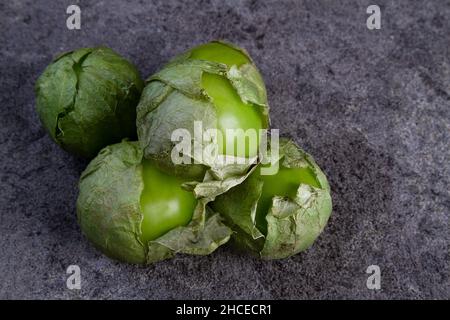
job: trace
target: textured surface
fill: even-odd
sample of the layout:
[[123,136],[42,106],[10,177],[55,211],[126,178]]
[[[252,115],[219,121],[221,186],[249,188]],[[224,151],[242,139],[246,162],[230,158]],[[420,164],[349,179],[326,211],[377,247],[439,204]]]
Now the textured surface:
[[[67,1],[12,1],[0,3],[0,298],[100,298],[269,298],[298,299],[313,298],[450,298],[449,268],[450,100],[450,3],[446,1],[377,1],[382,10],[382,29],[371,31],[366,28],[366,8],[372,1],[212,1],[179,2],[161,0],[150,3],[142,1],[82,1],[82,30],[69,31],[65,25]],[[216,38],[222,38],[247,48],[266,79],[273,126],[294,139],[314,156],[329,178],[334,202],[334,211],[327,227],[311,249],[288,260],[264,262],[235,253],[226,247],[207,257],[182,256],[144,268],[117,263],[101,255],[81,236],[74,212],[78,178],[87,163],[62,151],[45,133],[36,115],[33,88],[35,80],[56,53],[83,46],[108,45],[135,63],[144,76],[148,76],[172,56],[192,46]],[[78,263],[82,273],[82,290],[69,291],[66,287],[66,267]],[[381,291],[366,289],[366,267],[379,264],[382,274]]]

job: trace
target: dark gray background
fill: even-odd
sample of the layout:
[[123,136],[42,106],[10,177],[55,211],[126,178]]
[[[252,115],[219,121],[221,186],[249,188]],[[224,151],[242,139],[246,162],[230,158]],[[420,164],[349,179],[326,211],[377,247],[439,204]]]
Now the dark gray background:
[[[232,298],[317,299],[340,298],[450,298],[449,266],[450,152],[450,1],[219,1],[149,1],[1,1],[0,9],[0,298],[101,298],[157,298]],[[46,136],[35,111],[33,86],[37,77],[58,52],[85,46],[107,45],[134,62],[145,77],[156,71],[169,58],[190,47],[217,38],[226,39],[246,48],[251,53],[267,83],[273,126],[294,139],[313,155],[329,177],[334,204],[333,214],[324,232],[311,249],[286,260],[266,262],[234,253],[230,248],[224,246],[208,257],[183,256],[146,267],[137,267],[111,261],[94,249],[80,233],[75,214],[78,178],[87,163],[64,152]],[[79,4],[82,11],[82,30],[72,32],[66,28],[66,7],[73,2]],[[66,288],[66,267],[78,263],[82,273],[82,290],[73,292]],[[366,267],[378,264],[382,272],[382,289],[374,292],[366,288]],[[373,2],[380,5],[382,12],[382,30],[368,30],[366,8]]]

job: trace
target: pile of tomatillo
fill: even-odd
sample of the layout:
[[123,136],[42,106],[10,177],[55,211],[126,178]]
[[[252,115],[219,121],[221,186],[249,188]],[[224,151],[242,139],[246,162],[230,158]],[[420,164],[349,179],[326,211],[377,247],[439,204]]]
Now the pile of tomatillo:
[[[289,257],[309,247],[324,229],[332,209],[329,184],[324,174],[311,156],[299,148],[293,141],[283,138],[277,140],[266,138],[259,134],[251,141],[248,132],[267,132],[270,128],[269,109],[264,81],[255,65],[245,50],[228,43],[214,41],[196,47],[174,58],[144,82],[135,66],[107,47],[83,48],[60,55],[47,67],[35,84],[37,111],[44,126],[54,141],[68,152],[92,159],[80,177],[77,216],[81,230],[93,245],[109,257],[131,263],[146,264],[172,257],[177,253],[207,255],[229,241],[239,248],[265,259],[277,259]],[[248,142],[237,147],[238,141]]]

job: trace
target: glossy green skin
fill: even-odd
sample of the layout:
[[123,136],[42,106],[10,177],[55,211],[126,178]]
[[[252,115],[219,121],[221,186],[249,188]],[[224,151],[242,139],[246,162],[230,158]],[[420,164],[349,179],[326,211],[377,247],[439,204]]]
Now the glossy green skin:
[[197,201],[192,193],[186,191],[181,188],[181,184],[186,181],[181,179],[167,174],[157,169],[153,163],[148,160],[143,160],[143,172],[144,188],[140,198],[141,210],[144,217],[141,226],[141,241],[144,243],[156,239],[174,228],[187,225],[191,220]]
[[211,61],[225,64],[229,66],[235,65],[239,66],[249,62],[248,58],[243,54],[239,51],[231,48],[221,43],[215,42],[211,42],[199,46],[193,49],[190,54],[190,58]]
[[[264,122],[260,109],[251,104],[247,104],[242,101],[228,79],[222,76],[208,73],[204,73],[202,77],[202,87],[203,87],[215,106],[218,117],[217,129],[222,133],[223,141],[218,140],[218,149],[220,154],[232,155],[240,157],[252,157],[257,155],[259,143],[259,130],[265,128]],[[191,58],[216,62],[223,63],[230,67],[234,65],[239,66],[249,62],[248,58],[239,51],[218,43],[209,43],[198,47],[192,51]],[[256,143],[251,145],[247,141],[243,150],[238,150],[237,139],[245,139],[245,135],[241,133],[234,139],[227,139],[226,134],[226,129],[244,129],[242,130],[252,129],[256,130]]]
[[297,191],[300,184],[304,183],[315,187],[320,188],[320,185],[311,169],[309,167],[303,168],[287,168],[280,165],[278,173],[274,175],[260,175],[260,169],[253,174],[257,174],[259,179],[263,181],[263,186],[261,196],[258,201],[256,213],[256,226],[263,234],[267,234],[267,222],[265,218],[271,206],[273,197],[276,196],[288,197],[294,199]]

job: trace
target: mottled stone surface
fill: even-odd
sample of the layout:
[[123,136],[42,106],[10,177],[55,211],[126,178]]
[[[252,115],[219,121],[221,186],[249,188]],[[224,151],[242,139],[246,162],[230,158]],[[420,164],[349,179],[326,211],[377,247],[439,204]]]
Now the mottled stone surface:
[[[16,1],[0,2],[0,298],[112,299],[223,298],[325,299],[330,298],[450,298],[449,266],[450,156],[450,3],[446,1],[375,1],[382,8],[382,29],[370,31],[366,26],[366,8],[374,1],[185,1],[81,1],[82,30],[72,32],[65,27],[66,9],[71,1]],[[135,63],[145,77],[156,71],[169,58],[192,46],[216,38],[226,39],[246,48],[259,66],[267,83],[273,126],[294,139],[315,157],[329,177],[334,203],[333,214],[324,232],[310,250],[285,260],[266,262],[238,254],[226,246],[207,257],[182,256],[144,268],[118,263],[107,258],[94,249],[80,233],[75,214],[78,178],[87,163],[62,151],[45,133],[36,114],[33,87],[36,79],[57,52],[85,46],[108,45]],[[82,290],[73,292],[66,288],[66,267],[78,263],[82,273]],[[381,291],[366,289],[366,267],[379,264],[382,274]]]

